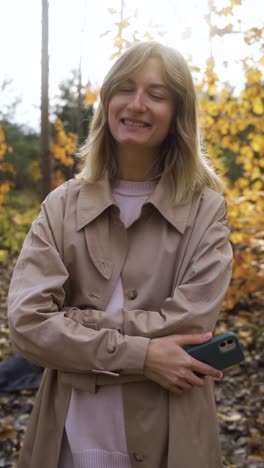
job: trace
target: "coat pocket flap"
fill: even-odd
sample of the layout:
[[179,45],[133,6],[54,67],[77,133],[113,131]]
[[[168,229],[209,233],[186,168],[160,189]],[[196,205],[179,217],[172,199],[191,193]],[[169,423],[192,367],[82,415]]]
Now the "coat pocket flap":
[[60,371],[59,374],[59,378],[63,384],[68,385],[77,390],[78,390],[90,393],[95,393],[96,391],[96,375],[90,374],[84,374],[68,372],[64,372]]

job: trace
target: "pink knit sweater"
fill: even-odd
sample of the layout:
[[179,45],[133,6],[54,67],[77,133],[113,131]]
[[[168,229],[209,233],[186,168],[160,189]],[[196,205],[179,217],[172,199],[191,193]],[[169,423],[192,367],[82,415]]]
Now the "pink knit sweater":
[[[73,389],[67,415],[59,468],[130,468],[130,463],[127,451],[122,394],[122,385],[101,386],[95,395]],[[119,181],[113,189],[113,196],[120,209],[121,219],[127,229],[140,215],[142,205],[154,189],[155,182],[135,182]],[[122,282],[120,277],[105,312],[110,313],[123,306],[123,289]]]

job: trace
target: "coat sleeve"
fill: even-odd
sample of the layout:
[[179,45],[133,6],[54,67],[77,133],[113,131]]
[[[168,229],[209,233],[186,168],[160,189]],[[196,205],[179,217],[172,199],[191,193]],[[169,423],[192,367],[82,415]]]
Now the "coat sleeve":
[[[70,318],[71,312],[77,314],[82,311],[82,317],[87,316],[84,311],[74,308],[64,308],[65,294],[64,285],[69,276],[62,259],[58,245],[58,236],[54,235],[55,228],[50,221],[47,204],[43,203],[39,217],[34,221],[25,241],[14,271],[10,286],[8,300],[8,315],[10,330],[10,336],[15,350],[34,363],[43,367],[51,368],[67,372],[87,373],[94,369],[108,371],[117,371],[122,369],[131,374],[143,374],[144,361],[149,339],[139,336],[125,336],[111,326],[98,330],[96,324],[96,311],[89,311],[93,316],[92,324],[89,316],[85,326]],[[63,227],[63,205],[56,204],[56,225]]]
[[[160,310],[128,310],[124,308],[116,311],[116,317],[124,323],[123,331],[125,335],[153,338],[176,334],[200,333],[209,331],[213,331],[227,289],[230,281],[232,269],[232,250],[229,240],[229,232],[226,205],[224,199],[212,215],[207,227],[203,225],[204,221],[209,216],[204,216],[201,212],[195,228],[194,240],[190,242],[190,247],[188,253],[190,259],[186,265],[179,284],[175,289],[173,295],[165,300]],[[105,321],[115,320],[115,314],[111,314],[109,318],[97,311],[95,318],[99,328],[112,325]],[[78,312],[70,311],[72,318],[78,320]],[[89,311],[91,321],[94,313]],[[204,206],[204,215],[208,207]]]

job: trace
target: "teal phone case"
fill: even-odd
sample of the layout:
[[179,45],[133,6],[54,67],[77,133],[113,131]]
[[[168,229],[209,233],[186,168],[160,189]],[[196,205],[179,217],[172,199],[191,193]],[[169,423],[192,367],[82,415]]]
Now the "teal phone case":
[[229,367],[239,363],[244,360],[244,355],[243,351],[236,334],[232,332],[227,332],[217,336],[206,342],[202,344],[196,345],[186,348],[187,352],[196,359],[201,361],[219,370],[222,370]]

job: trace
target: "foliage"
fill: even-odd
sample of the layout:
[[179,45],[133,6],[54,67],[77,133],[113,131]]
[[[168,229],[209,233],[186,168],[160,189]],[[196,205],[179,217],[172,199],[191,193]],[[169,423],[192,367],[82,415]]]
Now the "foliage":
[[[263,74],[262,70],[264,62],[263,55],[256,63],[253,59],[245,58],[243,62],[245,74],[245,83],[241,93],[237,95],[230,85],[220,83],[215,71],[214,60],[212,56],[207,62],[207,67],[205,73],[197,84],[200,107],[201,124],[211,160],[216,168],[223,176],[226,182],[226,198],[229,209],[229,219],[231,231],[230,239],[232,243],[234,252],[233,273],[232,279],[225,302],[225,307],[230,310],[243,299],[254,293],[260,294],[264,285],[264,266],[262,262],[264,247],[264,223],[263,219],[264,199],[264,141],[262,136],[264,127],[263,112]],[[226,35],[241,32],[240,21],[237,8],[242,4],[242,0],[229,0],[223,8],[213,0],[208,0],[208,14],[204,17],[209,27],[209,40],[212,48],[212,40],[214,36],[222,37]],[[138,40],[137,31],[132,34],[132,41],[124,37],[124,31],[131,25],[131,18],[124,18],[124,3],[122,2],[120,12],[109,8],[110,13],[115,16],[119,15],[119,20],[115,24],[117,28],[117,33],[114,39],[114,51],[112,58],[120,55],[122,51]],[[257,44],[263,49],[264,40],[263,29],[254,27],[244,32],[244,40],[247,45]],[[200,71],[197,67],[193,67],[193,71]],[[151,36],[142,39],[153,40]],[[111,33],[107,30],[102,36]]]
[[6,138],[12,147],[12,152],[6,155],[5,160],[13,166],[13,186],[17,189],[21,189],[26,186],[38,190],[38,186],[35,182],[36,178],[32,177],[31,168],[39,160],[40,148],[39,136],[37,133],[27,129],[20,125],[4,120],[1,123],[2,128],[5,132]]
[[[208,59],[205,72],[197,81],[202,129],[212,163],[223,176],[226,183],[226,196],[229,212],[229,221],[231,229],[231,240],[234,252],[233,275],[225,304],[226,309],[231,309],[244,299],[254,294],[260,295],[264,285],[264,268],[262,262],[264,246],[264,223],[263,219],[264,199],[264,142],[262,136],[264,127],[263,120],[263,71],[264,59],[258,54],[247,57],[242,61],[245,76],[242,88],[239,92],[228,83],[221,83],[215,71],[215,65],[212,57]],[[53,188],[72,176],[75,162],[73,156],[76,151],[80,129],[80,115],[82,119],[81,135],[85,136],[88,132],[88,124],[93,112],[93,106],[98,96],[98,89],[93,89],[90,84],[82,86],[80,74],[75,70],[70,78],[60,85],[60,93],[55,111],[57,117],[53,127],[51,144],[53,179]],[[39,155],[39,148],[36,142],[37,135],[22,135],[22,129],[12,124],[5,123],[5,130],[9,140],[15,148],[12,157],[16,172],[16,186],[20,187],[24,183],[37,185],[41,175],[38,159]],[[223,8],[216,7],[214,0],[208,2],[210,9],[206,19],[209,26],[210,41],[215,36],[222,36],[236,32],[235,28],[239,28],[239,21],[233,21],[235,9],[241,5],[241,0],[229,0]],[[155,36],[140,37],[137,30],[130,32],[138,12],[129,18],[124,16],[124,1],[120,12],[109,8],[109,13],[115,18],[116,34],[114,38],[114,58],[133,42],[140,40],[151,40]],[[243,32],[245,43],[261,48],[264,42],[262,29],[255,27]],[[5,166],[9,162],[6,158],[4,162],[0,161],[0,179],[2,191],[7,193],[10,187],[10,183],[6,173],[3,180],[3,168],[9,168],[12,173],[11,166]],[[0,156],[7,158],[12,156],[6,154],[7,146],[2,132],[0,140]],[[7,234],[4,245],[7,251],[9,247]],[[200,70],[193,66],[194,73]],[[152,25],[160,36],[156,25]],[[110,34],[110,30],[101,35]],[[12,218],[11,226],[15,224]]]
[[[80,72],[77,70],[73,70],[70,78],[66,80],[59,85],[60,94],[57,97],[57,102],[54,109],[55,121],[52,126],[52,142],[50,146],[52,157],[52,184],[53,188],[59,185],[70,178],[76,170],[77,161],[73,159],[77,149],[77,145],[82,143],[88,137],[89,127],[93,114],[93,106],[97,99],[99,92],[98,88],[93,88],[90,83],[82,86]],[[33,168],[38,175],[40,172],[39,166]]]
[[70,132],[78,134],[80,144],[88,134],[89,125],[93,115],[93,105],[97,97],[97,90],[93,90],[89,82],[84,85],[81,82],[80,72],[77,70],[72,70],[71,75],[69,78],[60,83],[59,88],[59,93],[56,97],[56,103],[53,110],[53,114],[62,122],[66,132]]
[[228,291],[225,306],[231,309],[245,297],[253,293],[260,293],[264,285],[264,268],[263,261],[264,241],[264,220],[263,216],[264,206],[264,141],[262,136],[264,128],[263,113],[263,100],[264,94],[263,83],[262,60],[259,64],[259,68],[245,66],[245,87],[237,96],[232,89],[227,90],[221,87],[214,69],[214,62],[211,58],[207,64],[206,72],[202,81],[198,87],[200,98],[201,123],[207,143],[209,155],[218,171],[224,175],[226,183],[226,196],[231,232],[230,239],[232,243],[234,252],[233,273],[231,284]]
[[1,212],[0,235],[0,263],[4,262],[9,258],[17,256],[21,249],[25,236],[29,229],[34,219],[37,215],[39,210],[39,199],[34,192],[20,191],[11,191],[9,198],[4,210]]
[[0,120],[4,120],[13,121],[17,110],[18,105],[21,103],[21,98],[15,95],[15,91],[13,85],[12,79],[4,79],[0,85]]
[[[53,132],[54,136],[50,145],[51,161],[51,175],[52,189],[56,188],[66,180],[70,179],[73,175],[75,162],[74,157],[77,147],[78,135],[73,133],[65,131],[62,121],[58,117],[53,124]],[[31,175],[32,180],[36,182],[40,181],[42,177],[42,173],[39,159],[30,161],[28,169]]]
[[0,125],[0,213],[2,210],[2,206],[5,202],[11,186],[12,184],[12,177],[16,174],[13,166],[8,160],[6,156],[9,152],[10,155],[12,152],[12,147],[7,144],[5,140],[5,133],[2,127]]
[[[114,23],[116,30],[112,39],[113,43],[114,51],[110,58],[113,59],[119,57],[123,51],[129,47],[133,44],[142,41],[149,41],[154,40],[155,36],[163,37],[166,33],[162,30],[161,25],[150,22],[148,27],[149,31],[145,31],[144,33],[140,33],[137,29],[134,29],[134,26],[137,21],[138,13],[137,8],[132,15],[128,16],[124,16],[124,11],[125,9],[124,2],[121,2],[120,12],[112,8],[108,8],[108,12],[114,17],[116,21]],[[108,30],[99,35],[102,37],[110,34],[112,32]]]
[[54,142],[51,144],[50,149],[53,157],[52,162],[52,175],[53,173],[52,183],[53,187],[59,186],[60,184],[69,179],[72,175],[72,170],[74,163],[73,157],[76,151],[78,138],[76,134],[72,132],[66,132],[62,122],[58,117],[54,123],[55,135]]

